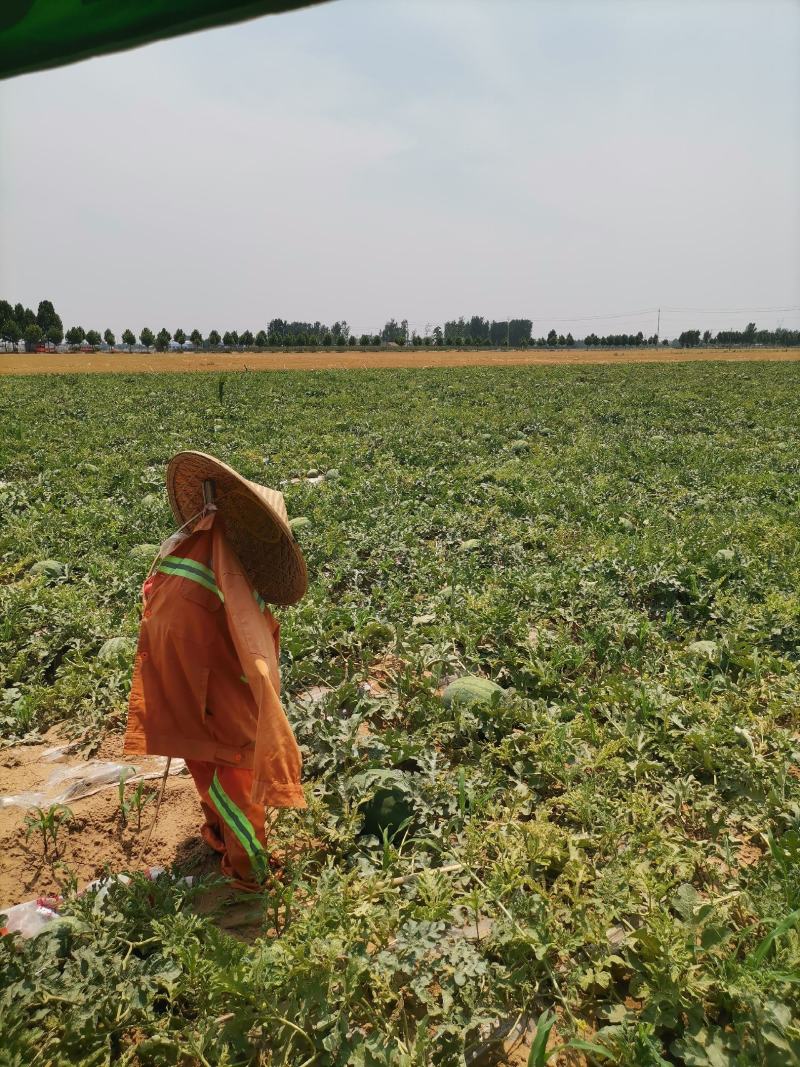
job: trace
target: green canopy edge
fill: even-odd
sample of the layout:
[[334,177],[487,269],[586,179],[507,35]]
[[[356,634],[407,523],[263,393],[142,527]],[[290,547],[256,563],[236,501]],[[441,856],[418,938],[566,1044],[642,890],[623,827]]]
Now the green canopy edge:
[[0,0],[0,78],[67,64],[84,59],[134,47],[166,38],[270,14],[311,6],[321,0],[261,0],[246,2],[226,0]]

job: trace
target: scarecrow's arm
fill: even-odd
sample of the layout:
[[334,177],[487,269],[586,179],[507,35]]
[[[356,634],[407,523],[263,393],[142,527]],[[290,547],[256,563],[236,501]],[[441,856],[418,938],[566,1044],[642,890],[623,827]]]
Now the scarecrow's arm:
[[254,597],[250,584],[234,554],[223,537],[216,537],[213,552],[215,577],[223,593],[230,635],[258,708],[258,717],[253,766],[254,777],[251,798],[255,802],[274,807],[305,807],[306,803],[301,783],[301,754],[277,692],[277,658],[273,634]]

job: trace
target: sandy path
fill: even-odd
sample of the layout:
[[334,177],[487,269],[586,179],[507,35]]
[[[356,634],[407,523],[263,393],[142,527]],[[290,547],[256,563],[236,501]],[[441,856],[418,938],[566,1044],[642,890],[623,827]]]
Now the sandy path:
[[422,350],[346,351],[216,353],[144,354],[132,353],[0,354],[0,376],[48,374],[219,371],[351,370],[356,369],[544,365],[591,365],[645,363],[777,361],[800,361],[800,348],[774,349],[767,348],[690,350],[641,348],[630,350],[571,350],[449,351]]

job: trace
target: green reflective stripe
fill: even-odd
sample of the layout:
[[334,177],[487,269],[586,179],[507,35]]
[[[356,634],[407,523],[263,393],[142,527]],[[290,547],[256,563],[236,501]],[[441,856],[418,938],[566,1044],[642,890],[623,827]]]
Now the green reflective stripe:
[[161,573],[185,578],[196,582],[216,595],[224,602],[224,595],[215,583],[213,571],[196,561],[177,557],[166,557],[160,563],[157,569]]
[[258,840],[248,819],[244,814],[226,794],[215,772],[209,791],[210,796],[220,816],[231,829],[250,858],[259,874],[265,873],[266,865],[266,854],[264,848]]
[[163,562],[186,567],[204,577],[211,582],[215,584],[215,575],[212,569],[198,561],[191,558],[178,557],[173,555],[165,556]]
[[257,591],[253,588],[253,596],[257,603],[263,613],[266,607],[266,603]]
[[249,684],[247,677],[245,674],[241,674],[239,680],[245,684]]

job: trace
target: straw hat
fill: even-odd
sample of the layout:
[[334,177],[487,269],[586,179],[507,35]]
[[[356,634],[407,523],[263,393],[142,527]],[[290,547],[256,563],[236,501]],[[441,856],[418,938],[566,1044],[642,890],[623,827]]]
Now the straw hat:
[[195,451],[183,451],[172,457],[167,468],[167,488],[171,507],[176,520],[182,525],[201,513],[204,507],[203,482],[211,478],[215,484],[215,505],[224,519],[227,537],[256,590],[266,602],[282,605],[295,604],[306,592],[308,582],[306,564],[290,527],[283,494],[247,480],[226,464],[209,455]]

